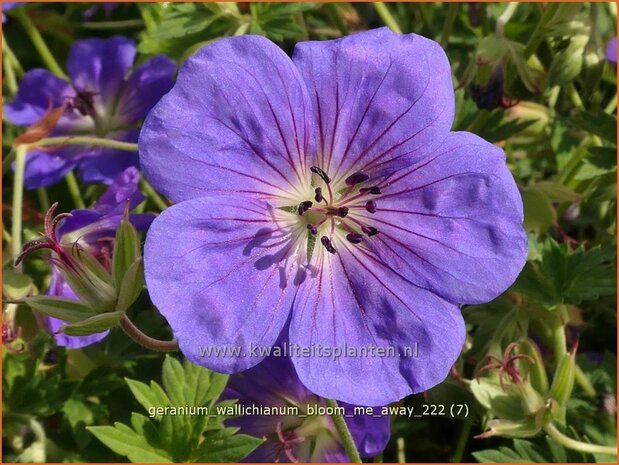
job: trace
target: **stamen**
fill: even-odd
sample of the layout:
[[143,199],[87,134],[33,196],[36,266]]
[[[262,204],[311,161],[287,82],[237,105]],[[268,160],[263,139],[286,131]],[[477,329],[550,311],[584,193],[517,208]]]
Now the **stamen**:
[[364,239],[362,235],[357,233],[349,233],[348,235],[347,233],[346,239],[350,242],[354,244],[358,244],[362,242]]
[[327,250],[329,253],[333,254],[337,253],[335,248],[332,244],[330,239],[326,236],[322,236],[321,238],[321,242],[322,244]]
[[359,172],[354,173],[345,179],[345,183],[349,186],[353,186],[354,185],[365,181],[369,179],[369,175],[365,173],[359,171]]
[[378,232],[377,228],[369,226],[362,226],[362,231],[369,237],[376,235],[379,231]]
[[344,207],[339,207],[337,210],[337,216],[341,217],[342,218],[346,217],[348,215],[349,209],[348,207],[342,206]]
[[316,225],[312,224],[308,224],[307,227],[307,228],[310,232],[312,235],[316,235],[318,231],[318,229]]
[[377,209],[377,205],[375,201],[373,200],[369,200],[365,205],[366,210],[370,213],[375,213]]
[[313,203],[310,201],[303,201],[305,202],[301,202],[298,207],[298,214],[302,216],[303,216],[304,213],[312,207]]
[[316,166],[312,166],[311,168],[310,166],[310,171],[316,174],[327,184],[328,184],[332,181],[331,180],[324,170]]
[[381,190],[379,186],[372,186],[368,188],[361,188],[358,192],[365,193],[367,192],[371,194],[377,195],[381,194]]
[[323,198],[324,198],[322,194],[322,189],[319,187],[318,186],[315,190],[315,196],[314,198],[316,202],[322,202]]

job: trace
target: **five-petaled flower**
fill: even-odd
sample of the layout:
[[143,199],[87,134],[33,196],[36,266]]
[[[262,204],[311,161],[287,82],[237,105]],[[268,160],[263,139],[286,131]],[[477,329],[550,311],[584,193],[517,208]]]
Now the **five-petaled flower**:
[[[111,264],[115,233],[123,217],[125,208],[132,209],[144,200],[138,189],[139,174],[136,168],[130,167],[119,175],[91,209],[82,209],[74,210],[69,214],[61,214],[65,218],[53,225],[48,238],[57,244],[50,244],[54,250],[71,249],[78,247],[89,252],[107,269],[111,268]],[[108,331],[87,336],[70,336],[58,332],[66,322],[52,317],[45,317],[45,325],[54,334],[58,345],[73,348],[81,348],[100,341],[107,335]],[[72,299],[78,298],[69,285],[63,278],[57,265],[53,265],[51,282],[47,294]],[[143,214],[132,214],[128,217],[137,230],[145,231],[154,219],[154,215],[147,213]]]
[[[78,41],[71,47],[67,67],[71,82],[67,82],[44,69],[34,69],[27,72],[22,79],[15,99],[4,107],[6,118],[14,124],[28,126],[40,120],[50,108],[65,107],[64,111],[51,136],[66,136],[87,135],[131,142],[136,142],[139,133],[138,124],[153,106],[172,86],[176,64],[165,56],[156,56],[137,67],[127,76],[134,62],[136,48],[133,41],[120,35],[107,39],[89,39]],[[74,168],[78,169],[82,179],[86,181],[111,183],[116,176],[129,166],[139,166],[136,153],[109,148],[89,146],[63,146],[54,149],[29,151],[25,174],[25,184],[29,189],[55,184]]]
[[[248,462],[345,462],[349,461],[330,415],[317,414],[317,409],[326,407],[325,401],[308,390],[299,380],[288,357],[271,356],[250,370],[230,377],[221,399],[238,399],[240,406],[246,409],[267,407],[274,408],[278,415],[246,415],[226,421],[231,426],[239,427],[242,433],[262,438],[266,441],[243,461]],[[341,403],[339,407],[344,410],[345,420],[361,457],[373,457],[382,452],[390,437],[389,415],[379,415],[359,414],[352,405]]]
[[[204,47],[183,65],[174,88],[149,112],[139,137],[140,161],[149,181],[176,204],[162,213],[149,229],[145,246],[145,277],[152,300],[168,320],[187,359],[221,372],[235,373],[256,366],[265,356],[248,354],[249,344],[272,346],[283,331],[299,347],[391,346],[401,350],[416,343],[418,356],[354,357],[292,357],[300,382],[317,395],[363,405],[381,405],[441,383],[461,351],[466,332],[459,305],[488,302],[510,286],[524,265],[527,249],[521,198],[500,149],[468,132],[450,132],[454,115],[454,94],[449,63],[440,45],[416,34],[402,35],[380,28],[331,41],[298,43],[291,58],[264,37],[248,36],[223,39]],[[217,345],[231,349],[225,356],[202,357],[200,347]]]

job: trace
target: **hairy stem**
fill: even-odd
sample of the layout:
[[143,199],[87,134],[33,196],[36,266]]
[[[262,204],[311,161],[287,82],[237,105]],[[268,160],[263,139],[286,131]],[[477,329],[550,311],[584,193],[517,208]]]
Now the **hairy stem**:
[[85,208],[85,204],[83,200],[77,180],[74,173],[71,171],[66,175],[65,179],[69,192],[74,202],[75,208],[83,209]]
[[567,448],[586,453],[599,454],[603,454],[617,456],[617,447],[604,446],[578,441],[568,437],[559,431],[552,423],[549,423],[543,428],[549,436],[557,442]]
[[138,145],[134,143],[119,141],[110,139],[86,136],[58,136],[56,137],[52,137],[44,138],[32,144],[28,144],[28,148],[59,145],[89,145],[116,149],[121,150],[138,152]]
[[447,45],[450,36],[454,25],[458,15],[460,4],[455,2],[449,4],[446,18],[441,35],[440,42],[441,46],[444,47]]
[[372,4],[385,25],[389,27],[393,31],[401,34],[402,30],[394,17],[391,13],[386,5],[382,2],[373,2]]
[[54,74],[66,80],[66,75],[50,51],[40,33],[31,20],[24,9],[19,7],[16,11],[16,17],[29,37],[38,53],[48,69]]
[[337,413],[338,409],[337,401],[330,399],[326,400],[327,406],[332,408],[335,413],[331,415],[337,431],[342,441],[343,446],[348,457],[351,463],[361,463],[361,459],[351,434],[343,416]]
[[22,216],[23,194],[23,190],[26,156],[26,147],[18,147],[16,151],[13,189],[12,212],[12,226],[11,230],[12,242],[12,255],[15,259],[20,254],[22,245]]
[[142,346],[151,350],[162,352],[173,352],[179,350],[178,342],[176,340],[166,341],[162,341],[151,337],[144,334],[140,329],[136,327],[126,315],[122,315],[120,322],[120,326],[129,337]]
[[140,186],[145,195],[156,205],[159,209],[164,210],[169,206],[161,196],[159,195],[148,181],[142,177],[140,180]]

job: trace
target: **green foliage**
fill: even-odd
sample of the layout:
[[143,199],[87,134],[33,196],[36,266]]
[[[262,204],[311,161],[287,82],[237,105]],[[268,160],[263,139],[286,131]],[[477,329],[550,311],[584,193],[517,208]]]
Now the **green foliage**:
[[543,242],[540,260],[528,262],[516,283],[515,289],[546,305],[555,305],[563,303],[579,303],[585,300],[595,299],[601,296],[613,294],[616,290],[616,251],[614,246],[598,246],[588,250],[581,246],[572,252],[567,243],[559,244],[551,238]]
[[[224,427],[222,423],[226,418],[207,412],[211,412],[226,384],[227,376],[215,373],[186,361],[182,363],[167,355],[163,363],[162,380],[163,387],[154,381],[148,385],[135,380],[127,379],[126,381],[136,399],[148,413],[148,417],[134,411],[131,416],[131,426],[116,421],[113,426],[95,426],[88,428],[98,439],[119,455],[126,456],[133,462],[235,462],[245,457],[263,441],[259,439],[237,433],[237,429]],[[176,409],[191,408],[194,413],[185,412],[181,414],[166,412],[166,407]]]

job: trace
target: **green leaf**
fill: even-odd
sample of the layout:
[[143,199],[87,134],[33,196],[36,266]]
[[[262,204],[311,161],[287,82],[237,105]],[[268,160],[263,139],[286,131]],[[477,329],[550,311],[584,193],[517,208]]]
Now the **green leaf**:
[[556,305],[562,303],[568,303],[577,304],[584,300],[595,299],[601,296],[614,294],[616,290],[616,277],[615,264],[616,252],[613,246],[595,247],[588,250],[581,246],[572,252],[567,244],[559,244],[551,238],[547,238],[543,245],[541,261],[529,261],[515,284],[515,290],[526,294],[545,305]]
[[71,322],[78,322],[97,315],[97,314],[91,307],[76,300],[72,300],[58,297],[40,296],[33,296],[25,299],[25,303],[34,309],[49,316]]
[[144,277],[143,257],[138,257],[136,260],[125,272],[119,289],[118,298],[116,306],[116,311],[122,312],[126,312],[129,307],[137,300],[145,284]]
[[507,54],[509,50],[507,41],[502,38],[498,38],[493,34],[483,38],[479,43],[476,54],[476,62],[481,65],[498,63]]
[[75,323],[64,325],[60,328],[59,332],[72,336],[83,336],[102,332],[118,325],[119,322],[124,313],[122,312],[110,312],[96,315],[84,320]]
[[113,426],[99,426],[89,427],[88,430],[98,439],[117,454],[128,457],[133,463],[168,463],[174,461],[164,450],[158,449],[149,444],[146,439],[124,424],[116,422]]
[[602,111],[592,112],[588,112],[582,111],[578,116],[565,121],[575,128],[584,130],[596,135],[614,146],[617,144],[617,119],[615,115],[612,115]]
[[112,259],[113,281],[116,288],[120,288],[123,282],[125,274],[128,270],[141,256],[139,236],[136,230],[130,222],[125,217],[116,231],[115,244]]
[[[151,387],[141,382],[125,378],[125,380],[136,399],[147,411],[152,408],[164,407],[170,404],[166,396],[164,403],[162,402],[162,398],[159,392],[157,392],[152,387],[157,384],[155,382],[151,382]],[[160,419],[160,416],[156,418]]]
[[521,193],[524,207],[524,225],[526,230],[540,234],[544,233],[557,221],[557,214],[553,206],[551,201],[545,193],[541,190],[534,187],[523,189]]
[[254,437],[241,434],[235,434],[236,428],[227,428],[222,430],[208,432],[199,448],[195,461],[199,462],[222,463],[233,463],[238,462],[247,456],[264,441]]
[[36,288],[31,277],[27,275],[19,273],[10,269],[4,269],[2,272],[2,290],[5,297],[11,300],[20,300],[36,292]]

